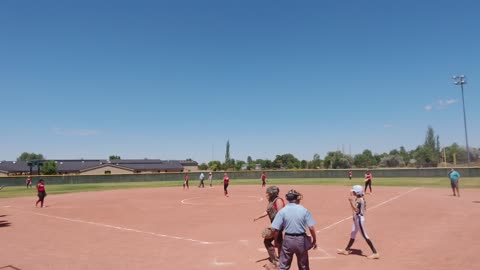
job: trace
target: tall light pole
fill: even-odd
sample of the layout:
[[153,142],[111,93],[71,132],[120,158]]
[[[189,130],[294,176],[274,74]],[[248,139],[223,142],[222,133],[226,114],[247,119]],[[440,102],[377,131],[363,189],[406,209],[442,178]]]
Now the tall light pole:
[[463,107],[464,121],[465,136],[466,142],[467,158],[467,162],[468,168],[470,165],[470,160],[469,149],[468,140],[467,129],[466,114],[465,109],[464,94],[463,85],[467,83],[466,81],[466,77],[463,75],[459,75],[461,76],[453,76],[454,83],[455,85],[459,85],[461,86],[462,98]]

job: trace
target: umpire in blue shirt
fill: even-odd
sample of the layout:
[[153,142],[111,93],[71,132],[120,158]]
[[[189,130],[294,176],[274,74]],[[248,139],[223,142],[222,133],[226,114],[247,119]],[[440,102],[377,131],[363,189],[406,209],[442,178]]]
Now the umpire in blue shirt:
[[[285,235],[283,239],[283,244],[281,248],[279,262],[279,270],[287,270],[290,269],[294,253],[297,256],[298,270],[310,270],[309,263],[308,250],[312,248],[316,249],[316,232],[314,226],[315,222],[308,210],[299,203],[302,198],[301,194],[294,190],[290,190],[286,195],[286,199],[289,203],[278,212],[272,223],[272,226],[275,231],[275,243],[278,243],[277,239],[281,230],[285,231]],[[306,232],[307,228],[309,229],[311,236],[307,236]]]

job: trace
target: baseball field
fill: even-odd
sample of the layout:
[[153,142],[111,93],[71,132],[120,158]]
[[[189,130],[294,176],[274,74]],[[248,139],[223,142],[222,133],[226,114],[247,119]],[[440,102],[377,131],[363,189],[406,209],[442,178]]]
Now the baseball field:
[[[0,192],[0,269],[42,270],[117,269],[263,269],[267,255],[260,232],[270,224],[267,218],[253,222],[253,218],[266,210],[265,189],[260,186],[259,180],[233,180],[229,189],[230,197],[223,197],[223,189],[218,180],[213,188],[198,188],[193,180],[189,190],[183,190],[180,182],[110,183],[48,186],[44,208],[35,208],[35,190],[23,187],[7,187]],[[344,248],[348,241],[352,223],[351,213],[347,199],[350,187],[355,184],[362,184],[363,179],[344,180],[332,179],[298,179],[269,181],[269,185],[279,185],[282,197],[291,187],[304,194],[303,205],[309,209],[316,221],[318,248],[309,252],[311,269],[480,269],[480,258],[476,254],[480,247],[480,239],[477,232],[480,225],[480,178],[461,178],[461,197],[453,197],[447,180],[443,178],[391,179],[375,179],[372,194],[367,194],[366,230],[380,254],[380,260],[369,260],[365,257],[372,252],[359,234],[352,255],[336,255],[336,248]],[[295,259],[292,269],[297,269]]]

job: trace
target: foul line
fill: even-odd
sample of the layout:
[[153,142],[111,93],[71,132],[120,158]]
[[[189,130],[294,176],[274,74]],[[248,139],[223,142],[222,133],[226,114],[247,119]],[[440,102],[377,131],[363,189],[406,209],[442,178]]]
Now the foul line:
[[134,229],[106,224],[105,224],[77,219],[74,219],[56,216],[44,214],[37,213],[16,208],[15,209],[25,212],[31,213],[37,215],[56,219],[73,222],[93,225],[101,227],[109,228],[118,230],[138,233],[151,235],[164,238],[168,238],[172,239],[181,240],[207,245],[209,244],[213,244],[213,242],[202,241],[190,238],[175,236],[168,235]]
[[[421,189],[417,187],[417,188],[410,189],[410,190],[406,192],[389,199],[383,202],[372,207],[369,207],[370,211],[372,209],[374,209],[388,203],[401,197],[416,190]],[[325,227],[315,232],[319,233],[324,230],[326,230],[339,224],[345,221],[353,219],[352,218],[352,216],[349,216],[332,224]]]

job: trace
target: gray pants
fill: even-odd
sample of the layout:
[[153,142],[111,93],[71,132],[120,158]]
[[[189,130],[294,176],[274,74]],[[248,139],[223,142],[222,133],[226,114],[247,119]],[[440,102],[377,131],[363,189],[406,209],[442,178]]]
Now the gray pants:
[[311,247],[311,242],[310,238],[305,235],[299,236],[295,236],[285,235],[280,255],[279,262],[279,270],[289,270],[292,262],[293,256],[295,254],[297,258],[298,270],[309,270],[309,264],[308,251]]

